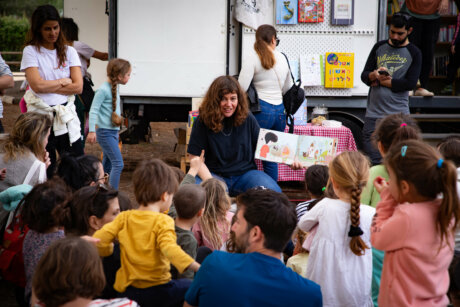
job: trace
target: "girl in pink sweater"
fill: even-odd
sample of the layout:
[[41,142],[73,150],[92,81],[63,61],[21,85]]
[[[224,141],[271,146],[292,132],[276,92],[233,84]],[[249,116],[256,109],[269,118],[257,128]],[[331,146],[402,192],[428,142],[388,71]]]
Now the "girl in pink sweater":
[[389,174],[389,182],[378,176],[374,181],[374,185],[381,196],[371,229],[371,242],[374,247],[385,252],[380,291],[378,302],[379,307],[392,306],[446,306],[449,302],[446,295],[449,285],[448,268],[454,252],[453,231],[456,227],[460,216],[459,203],[456,188],[456,169],[450,161],[444,161],[440,153],[430,146],[420,141],[412,140],[401,142],[391,147],[385,158],[384,162]]

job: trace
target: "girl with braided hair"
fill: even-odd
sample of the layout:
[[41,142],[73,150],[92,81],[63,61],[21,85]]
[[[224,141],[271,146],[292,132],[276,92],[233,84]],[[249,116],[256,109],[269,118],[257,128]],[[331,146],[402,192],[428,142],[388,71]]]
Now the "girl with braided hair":
[[369,161],[364,155],[358,152],[344,152],[334,158],[329,167],[329,180],[328,185],[332,185],[334,192],[338,199],[325,198],[304,214],[300,220],[298,226],[302,231],[309,231],[316,226],[318,230],[311,245],[307,269],[305,277],[321,285],[324,306],[373,306],[371,294],[372,259],[370,240],[370,228],[375,209],[360,203],[361,192],[367,182],[369,171]]
[[457,173],[455,166],[451,161],[444,161],[442,155],[430,145],[417,140],[406,140],[392,146],[385,157],[384,162],[389,174],[389,182],[380,176],[375,179],[374,184],[381,197],[371,229],[371,242],[376,248],[385,252],[378,302],[379,306],[446,306],[449,302],[446,294],[449,287],[449,277],[448,268],[454,254],[454,241],[453,232],[457,227],[460,216],[459,201],[456,187]]
[[[107,82],[103,83],[96,93],[94,97],[89,115],[89,133],[86,140],[90,143],[96,143],[96,138],[102,149],[103,153],[103,159],[102,164],[106,173],[110,174],[109,184],[114,188],[118,189],[121,173],[124,166],[121,152],[118,146],[119,140],[119,130],[122,123],[122,118],[120,115],[120,98],[117,89],[118,84],[124,85],[129,81],[131,72],[131,66],[129,62],[123,59],[115,58],[108,63],[107,70],[107,74],[108,78]],[[98,128],[96,131],[96,124]]]

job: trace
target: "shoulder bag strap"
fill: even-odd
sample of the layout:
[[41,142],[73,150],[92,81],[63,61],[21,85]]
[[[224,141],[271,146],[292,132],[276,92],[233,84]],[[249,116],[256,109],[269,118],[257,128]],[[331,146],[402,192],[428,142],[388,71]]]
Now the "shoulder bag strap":
[[[295,80],[291,70],[288,58],[285,53],[281,52],[284,56],[286,59],[288,66],[289,70],[293,83],[294,84],[295,84]],[[300,81],[300,80],[301,79],[297,80]]]
[[27,174],[23,183],[24,184],[29,184],[30,182],[30,181],[38,168],[39,168],[41,162],[37,159],[36,159],[29,170]]

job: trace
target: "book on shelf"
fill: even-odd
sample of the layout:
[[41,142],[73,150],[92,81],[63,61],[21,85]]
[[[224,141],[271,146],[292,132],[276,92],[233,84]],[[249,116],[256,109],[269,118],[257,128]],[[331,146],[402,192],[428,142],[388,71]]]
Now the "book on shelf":
[[447,75],[447,66],[449,62],[449,56],[447,55],[444,55],[440,56],[435,56],[434,60],[433,61],[432,76],[435,77],[446,77]]
[[324,56],[321,54],[301,54],[300,57],[300,68],[301,74],[302,86],[320,86],[324,85]]
[[438,42],[452,42],[455,32],[455,26],[453,25],[448,25],[450,26],[445,26],[440,28],[438,39]]
[[255,158],[257,159],[279,163],[292,164],[296,161],[305,166],[309,166],[317,164],[327,165],[335,156],[337,148],[338,139],[334,138],[305,135],[298,135],[265,129],[260,129],[256,150]]
[[354,62],[354,53],[343,53],[327,52],[325,58],[325,88],[353,88]]
[[297,1],[289,0],[276,0],[276,24],[297,24],[298,17],[297,14],[298,8]]
[[298,23],[318,23],[324,21],[324,0],[298,0]]
[[458,13],[458,9],[456,4],[455,1],[449,1],[449,4],[448,11],[447,15],[452,15],[456,16]]

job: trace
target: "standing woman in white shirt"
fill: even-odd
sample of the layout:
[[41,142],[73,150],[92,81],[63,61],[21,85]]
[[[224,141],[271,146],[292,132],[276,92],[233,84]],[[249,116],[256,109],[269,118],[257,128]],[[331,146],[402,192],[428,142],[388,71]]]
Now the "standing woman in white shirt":
[[[259,124],[260,128],[263,128],[278,131],[284,131],[286,124],[286,119],[283,102],[283,94],[287,92],[292,85],[292,82],[287,61],[283,54],[276,50],[276,47],[280,41],[277,37],[276,29],[270,25],[261,25],[256,32],[256,41],[254,45],[254,50],[246,57],[239,75],[239,82],[243,90],[247,91],[252,80],[258,95],[260,104],[261,112],[255,113],[254,115]],[[278,177],[278,163],[263,161],[264,172],[277,181]]]
[[61,19],[55,7],[50,5],[38,6],[31,17],[31,26],[23,53],[21,65],[21,71],[25,71],[26,77],[30,87],[24,96],[27,106],[28,112],[32,111],[47,114],[53,119],[53,124],[46,148],[50,155],[51,165],[47,170],[49,177],[53,174],[56,162],[56,150],[61,155],[65,152],[70,152],[78,156],[83,154],[83,144],[81,139],[80,124],[74,106],[75,94],[81,93],[82,87],[81,63],[77,53],[73,47],[67,45],[61,30]]

